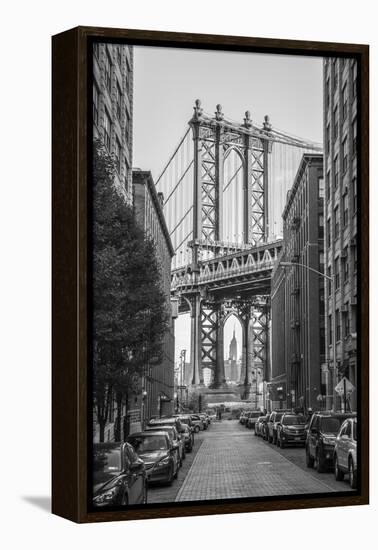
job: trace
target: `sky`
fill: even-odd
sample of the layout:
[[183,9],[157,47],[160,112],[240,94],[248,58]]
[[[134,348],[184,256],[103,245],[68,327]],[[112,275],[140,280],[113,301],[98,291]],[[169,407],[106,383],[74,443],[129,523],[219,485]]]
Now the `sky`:
[[[262,123],[264,115],[269,115],[271,122],[275,128],[315,142],[322,142],[322,58],[294,56],[167,48],[145,47],[134,47],[134,80],[133,165],[144,170],[151,170],[155,182],[187,128],[187,123],[192,116],[195,99],[200,99],[205,112],[213,115],[217,104],[221,104],[225,117],[242,122],[246,110],[250,110],[252,120],[258,125]],[[187,360],[190,356],[189,316],[181,316],[176,322],[176,337],[175,356],[177,360],[181,349],[187,349]],[[226,358],[235,320],[231,320],[225,328],[225,350]],[[235,326],[239,349],[241,345],[241,328],[237,321]]]

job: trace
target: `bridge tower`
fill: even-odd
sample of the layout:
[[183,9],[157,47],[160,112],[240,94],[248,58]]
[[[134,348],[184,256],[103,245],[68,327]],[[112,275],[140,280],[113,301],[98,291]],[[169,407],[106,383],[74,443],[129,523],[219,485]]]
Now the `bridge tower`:
[[[246,112],[243,124],[237,125],[225,121],[221,105],[217,105],[214,118],[210,118],[203,113],[201,102],[196,100],[193,116],[189,122],[193,139],[193,227],[192,240],[187,244],[191,249],[191,265],[187,267],[191,277],[192,291],[186,298],[190,304],[191,326],[191,341],[192,385],[203,385],[203,368],[212,369],[211,389],[221,389],[226,387],[224,363],[224,324],[232,313],[241,321],[243,332],[243,363],[240,384],[244,386],[243,397],[248,398],[251,384],[251,370],[256,360],[265,372],[267,352],[268,313],[248,295],[239,296],[230,288],[227,293],[213,293],[198,284],[201,270],[202,256],[205,251],[208,259],[232,252],[240,251],[266,243],[269,233],[268,204],[268,155],[271,149],[269,117],[265,117],[262,128],[258,129],[252,123],[250,112]],[[228,188],[236,186],[237,204],[226,204]]]

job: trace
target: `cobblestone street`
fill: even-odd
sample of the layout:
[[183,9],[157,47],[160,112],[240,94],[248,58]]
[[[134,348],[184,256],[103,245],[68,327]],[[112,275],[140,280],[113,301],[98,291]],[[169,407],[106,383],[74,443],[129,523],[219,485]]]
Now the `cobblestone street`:
[[189,501],[298,494],[349,491],[350,487],[347,482],[336,482],[333,473],[320,474],[305,466],[305,453],[303,448],[292,448],[280,449],[255,436],[252,430],[247,429],[236,420],[226,421],[213,422],[208,430],[196,435],[196,445],[192,454],[188,454],[178,475],[178,479],[169,487],[151,487],[149,491],[149,502]]

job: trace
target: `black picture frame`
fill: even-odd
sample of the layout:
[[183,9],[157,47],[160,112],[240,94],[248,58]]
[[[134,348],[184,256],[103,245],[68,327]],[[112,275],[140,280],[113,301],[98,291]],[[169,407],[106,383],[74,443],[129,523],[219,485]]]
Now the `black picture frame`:
[[[53,116],[52,219],[53,286],[52,295],[52,509],[53,513],[79,523],[90,522],[281,510],[368,504],[369,500],[369,204],[369,51],[368,45],[331,43],[273,39],[87,27],[78,27],[57,35],[52,38],[52,112]],[[90,213],[91,126],[90,91],[92,45],[94,41],[180,48],[203,48],[229,51],[291,54],[306,56],[354,57],[358,64],[358,88],[359,108],[358,112],[359,248],[359,315],[358,338],[359,362],[358,415],[362,418],[359,445],[359,488],[355,493],[272,497],[231,501],[210,501],[194,503],[151,505],[125,510],[98,511],[91,509],[88,497],[89,443],[88,438],[90,422],[90,376],[88,366],[90,358],[90,248],[91,244],[89,231]]]

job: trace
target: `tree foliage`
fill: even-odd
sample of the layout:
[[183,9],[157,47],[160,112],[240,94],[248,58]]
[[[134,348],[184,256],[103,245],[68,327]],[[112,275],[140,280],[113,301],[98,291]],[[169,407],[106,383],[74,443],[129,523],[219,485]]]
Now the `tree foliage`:
[[106,422],[108,406],[109,391],[126,392],[141,373],[146,361],[160,363],[162,359],[162,339],[167,328],[168,318],[166,301],[162,288],[154,242],[146,237],[142,228],[136,223],[132,207],[127,204],[114,185],[115,163],[98,140],[94,145],[93,174],[93,279],[94,395],[100,424]]

